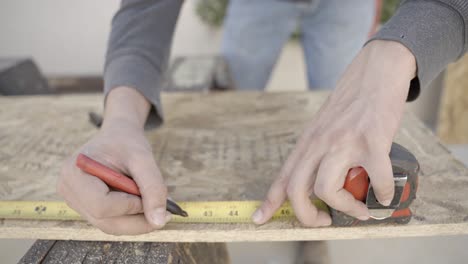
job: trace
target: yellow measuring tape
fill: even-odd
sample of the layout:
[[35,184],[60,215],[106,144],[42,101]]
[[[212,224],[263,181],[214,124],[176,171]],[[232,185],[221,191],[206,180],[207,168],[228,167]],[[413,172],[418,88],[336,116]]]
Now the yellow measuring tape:
[[[251,222],[251,216],[256,209],[260,206],[261,201],[214,201],[200,202],[177,202],[188,214],[188,217],[184,217],[173,215],[171,222],[180,223],[247,223]],[[7,219],[55,220],[83,220],[79,214],[64,203],[65,202],[54,201],[0,201],[0,218]],[[295,217],[293,210],[288,201],[278,209],[272,218],[274,220],[289,220]],[[316,199],[311,201],[321,210],[328,211],[327,205],[321,200]]]

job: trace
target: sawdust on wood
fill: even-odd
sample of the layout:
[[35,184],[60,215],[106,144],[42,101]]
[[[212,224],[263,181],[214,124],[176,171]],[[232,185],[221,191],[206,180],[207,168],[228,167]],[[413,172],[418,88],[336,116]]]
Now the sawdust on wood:
[[[228,92],[209,94],[172,94],[163,96],[163,104],[166,116],[166,123],[162,128],[146,132],[153,146],[154,154],[169,187],[171,197],[178,201],[229,200],[262,199],[305,125],[312,117],[326,98],[327,93],[261,93],[251,92],[235,93]],[[414,153],[421,163],[418,198],[411,207],[416,217],[406,226],[377,226],[340,228],[332,227],[315,229],[302,227],[296,222],[271,222],[261,226],[249,224],[168,224],[165,229],[138,236],[113,236],[105,234],[85,222],[73,221],[60,222],[54,221],[2,220],[0,224],[0,238],[144,241],[184,242],[315,240],[468,234],[468,171],[462,164],[455,160],[433,134],[411,113],[406,113],[396,140]],[[56,200],[60,199],[55,193],[56,178],[64,158],[89,139],[97,130],[88,122],[88,111],[99,111],[102,104],[102,97],[95,95],[54,96],[39,97],[0,98],[0,200]]]

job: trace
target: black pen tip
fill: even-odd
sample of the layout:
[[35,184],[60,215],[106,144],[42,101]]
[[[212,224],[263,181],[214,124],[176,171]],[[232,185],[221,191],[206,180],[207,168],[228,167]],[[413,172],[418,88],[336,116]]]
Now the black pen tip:
[[185,211],[183,211],[179,214],[183,217],[188,217],[188,213]]

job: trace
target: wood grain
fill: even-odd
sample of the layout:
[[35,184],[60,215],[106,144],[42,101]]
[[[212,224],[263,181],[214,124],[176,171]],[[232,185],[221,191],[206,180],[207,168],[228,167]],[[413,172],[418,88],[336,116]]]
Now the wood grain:
[[[311,118],[326,98],[327,93],[257,93],[251,92],[235,93],[228,92],[209,94],[172,94],[163,96],[163,105],[166,115],[166,123],[162,128],[146,132],[153,146],[155,156],[169,187],[170,195],[176,200],[239,200],[262,199],[294,144],[303,127]],[[165,229],[138,236],[108,236],[87,223],[72,221],[61,222],[51,221],[5,220],[0,221],[0,238],[61,239],[84,240],[190,242],[315,240],[468,234],[468,171],[461,163],[454,159],[433,134],[416,118],[410,113],[406,113],[395,141],[411,150],[419,160],[421,167],[418,197],[412,206],[415,217],[408,225],[310,229],[301,227],[297,222],[271,222],[261,226],[249,224],[168,224]],[[5,200],[60,200],[55,193],[55,183],[63,159],[88,139],[97,131],[88,121],[87,111],[100,111],[102,103],[101,96],[77,95],[53,97],[0,98],[0,199]]]
[[453,144],[468,144],[468,55],[466,55],[456,63],[450,65],[447,70],[446,82],[439,116],[438,135],[440,136],[444,143]]

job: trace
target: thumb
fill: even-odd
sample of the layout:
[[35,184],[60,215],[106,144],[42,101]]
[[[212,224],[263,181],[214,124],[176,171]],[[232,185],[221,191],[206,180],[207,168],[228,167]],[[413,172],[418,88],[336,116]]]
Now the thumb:
[[170,220],[171,214],[166,211],[167,188],[164,182],[164,180],[152,156],[148,157],[140,157],[133,162],[128,166],[130,173],[139,187],[143,203],[144,214],[148,222],[156,228],[161,228]]
[[363,167],[364,167],[368,174],[377,199],[381,204],[386,206],[390,205],[394,195],[394,184],[392,168],[391,161],[388,153],[384,152],[377,153],[371,153],[370,158]]

